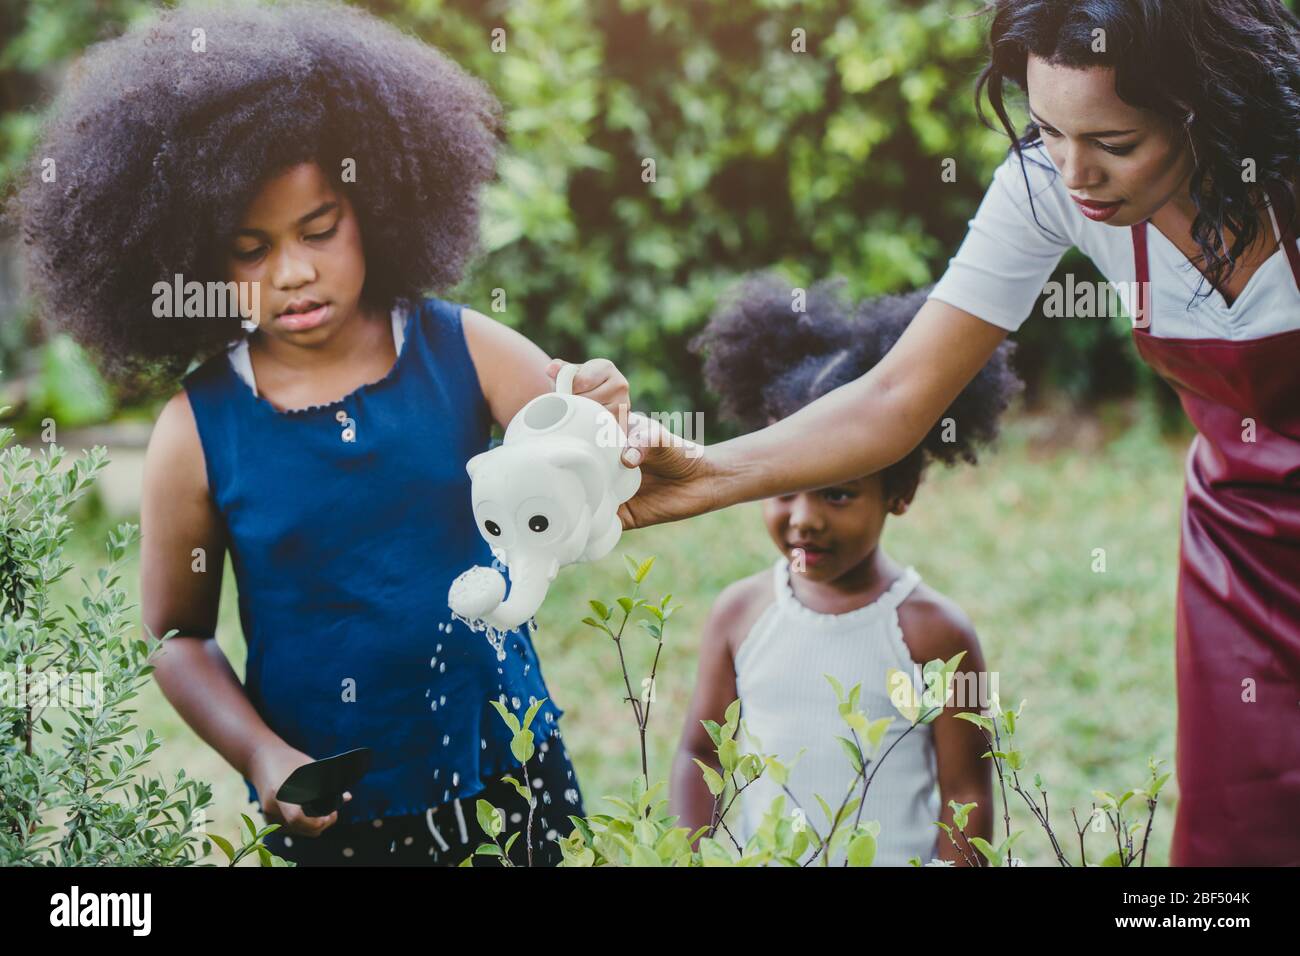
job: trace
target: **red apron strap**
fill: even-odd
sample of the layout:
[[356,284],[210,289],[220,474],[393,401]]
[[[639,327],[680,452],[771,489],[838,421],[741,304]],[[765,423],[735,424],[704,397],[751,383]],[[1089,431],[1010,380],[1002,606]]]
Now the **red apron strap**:
[[[1281,231],[1281,244],[1286,254],[1297,289],[1300,289],[1300,242],[1291,223],[1282,224],[1279,219],[1279,227]],[[1280,193],[1270,189],[1269,198],[1275,218],[1280,207],[1278,200]]]
[[1298,289],[1300,289],[1300,249],[1297,249],[1297,240],[1293,237],[1288,237],[1284,243],[1284,247],[1287,258],[1290,264],[1292,274]]
[[[1296,238],[1295,228],[1291,223],[1278,220],[1278,228],[1282,233],[1282,247],[1287,256],[1287,260],[1291,265],[1291,276],[1296,282],[1296,289],[1300,289],[1300,239]],[[1283,197],[1280,189],[1268,189],[1269,203],[1273,210],[1273,217],[1277,220],[1278,210],[1283,205],[1277,201]]]
[[[1135,324],[1140,327],[1147,327],[1146,319],[1148,306],[1149,270],[1147,247],[1147,220],[1130,227],[1134,252],[1135,274],[1138,287],[1137,292],[1138,303]],[[1292,275],[1298,289],[1300,289],[1300,241],[1291,223],[1283,224],[1279,222],[1281,233],[1281,245],[1289,264]],[[1276,192],[1270,191],[1269,196],[1275,215],[1279,205]]]
[[1134,225],[1131,228],[1135,267],[1134,271],[1137,285],[1137,300],[1136,313],[1133,318],[1133,325],[1138,328],[1149,328],[1147,292],[1149,287],[1149,271],[1147,247],[1147,220]]

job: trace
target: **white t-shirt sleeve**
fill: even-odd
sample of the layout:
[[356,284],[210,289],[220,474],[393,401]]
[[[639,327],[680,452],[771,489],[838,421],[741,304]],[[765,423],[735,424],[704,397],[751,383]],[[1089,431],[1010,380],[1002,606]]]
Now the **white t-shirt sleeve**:
[[[944,274],[929,295],[1009,331],[1016,331],[1024,322],[1064,252],[1074,244],[1068,194],[1042,146],[1025,150],[1024,174],[1019,159],[1013,151],[998,168],[963,241]],[[1027,174],[1034,204],[1031,210],[1025,179]]]

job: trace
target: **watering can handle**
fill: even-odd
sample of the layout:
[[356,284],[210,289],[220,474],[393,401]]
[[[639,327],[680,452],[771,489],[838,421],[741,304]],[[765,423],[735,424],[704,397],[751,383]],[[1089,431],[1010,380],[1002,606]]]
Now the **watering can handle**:
[[555,391],[560,394],[573,394],[573,381],[579,369],[579,365],[572,363],[565,363],[559,370],[556,377],[556,382]]

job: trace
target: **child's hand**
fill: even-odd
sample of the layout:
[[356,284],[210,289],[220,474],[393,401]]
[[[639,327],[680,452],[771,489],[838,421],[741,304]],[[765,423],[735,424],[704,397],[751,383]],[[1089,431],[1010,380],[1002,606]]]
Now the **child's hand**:
[[[628,416],[630,408],[629,382],[611,361],[604,359],[592,359],[580,365],[573,381],[573,393],[600,403],[615,417],[625,434],[628,430]],[[555,380],[561,368],[568,363],[559,359],[552,359],[545,370],[548,377]]]
[[[251,780],[259,796],[262,811],[268,823],[279,823],[286,830],[295,834],[314,838],[337,822],[338,810],[324,817],[307,816],[300,805],[281,802],[274,797],[279,787],[296,768],[312,762],[314,758],[280,741],[276,744],[261,748],[255,752],[250,763]],[[344,802],[351,801],[351,794],[347,791],[343,795]]]

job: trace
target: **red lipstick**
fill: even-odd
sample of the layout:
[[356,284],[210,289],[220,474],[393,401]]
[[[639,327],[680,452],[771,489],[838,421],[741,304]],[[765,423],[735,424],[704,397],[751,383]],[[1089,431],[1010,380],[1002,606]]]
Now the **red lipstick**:
[[1083,215],[1093,221],[1103,222],[1111,218],[1118,210],[1123,201],[1105,202],[1080,199],[1071,195],[1072,200],[1076,203]]

